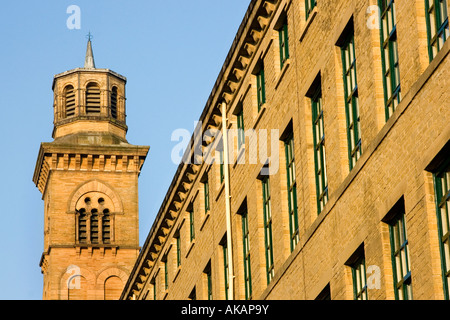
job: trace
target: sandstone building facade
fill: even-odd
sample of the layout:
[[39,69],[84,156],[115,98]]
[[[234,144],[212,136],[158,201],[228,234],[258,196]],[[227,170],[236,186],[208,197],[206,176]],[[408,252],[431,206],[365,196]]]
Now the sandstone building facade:
[[139,253],[138,210],[138,177],[149,149],[145,146],[133,146],[126,141],[127,126],[126,121],[125,90],[126,78],[108,69],[100,69],[95,67],[91,43],[89,39],[84,68],[75,69],[56,75],[53,82],[54,100],[54,119],[53,142],[41,144],[33,180],[44,197],[44,252],[39,263],[44,277],[43,300],[114,300],[119,298]]
[[[447,0],[252,0],[200,119],[200,138],[194,134],[179,167],[120,299],[160,300],[169,299],[449,299],[450,255],[449,245],[450,121],[449,103],[450,49]],[[223,135],[205,134],[215,129]]]

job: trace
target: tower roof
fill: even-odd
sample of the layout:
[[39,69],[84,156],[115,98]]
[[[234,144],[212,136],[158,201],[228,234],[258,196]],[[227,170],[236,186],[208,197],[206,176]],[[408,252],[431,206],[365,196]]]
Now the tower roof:
[[95,69],[95,64],[92,47],[91,40],[91,36],[89,32],[87,47],[85,60],[84,67],[84,68],[89,69]]

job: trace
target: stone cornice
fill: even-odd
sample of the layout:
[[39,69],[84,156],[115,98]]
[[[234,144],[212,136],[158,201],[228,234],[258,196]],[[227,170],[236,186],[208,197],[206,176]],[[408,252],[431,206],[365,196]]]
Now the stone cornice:
[[53,143],[43,143],[41,144],[34,172],[33,181],[43,195],[44,194],[51,171],[87,171],[136,173],[139,175],[149,150],[149,146],[137,146],[123,143],[119,145],[77,145],[51,142]]
[[52,84],[52,91],[54,88],[55,82],[58,78],[75,73],[79,72],[92,73],[108,73],[126,82],[127,82],[127,78],[109,69],[94,69],[78,68],[74,68],[76,69],[69,70],[55,75]]

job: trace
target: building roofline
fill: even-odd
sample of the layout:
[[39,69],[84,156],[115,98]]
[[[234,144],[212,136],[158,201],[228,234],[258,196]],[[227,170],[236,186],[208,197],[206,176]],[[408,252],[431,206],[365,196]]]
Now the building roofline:
[[[208,115],[211,115],[214,108],[214,101],[218,99],[217,104],[221,103],[224,99],[222,97],[222,92],[225,91],[226,81],[231,72],[226,73],[236,60],[235,56],[241,48],[240,44],[244,44],[246,41],[245,37],[247,32],[251,29],[254,16],[263,3],[268,2],[274,5],[279,5],[282,1],[274,0],[251,0],[243,19],[241,23],[227,55],[204,108],[200,117],[200,122],[206,124]],[[143,245],[135,264],[122,293],[121,299],[125,299],[130,296],[133,290],[130,286],[136,279],[150,249],[150,245],[154,240],[158,229],[162,223],[170,205],[169,200],[173,197],[177,187],[183,176],[183,171],[185,171],[190,164],[181,161],[174,176],[151,228]],[[192,159],[195,145],[194,143],[195,133],[191,136],[191,148],[186,149],[182,159]]]
[[54,75],[53,81],[52,84],[52,90],[54,90],[55,83],[57,79],[74,73],[80,72],[84,72],[89,73],[87,72],[98,73],[108,73],[122,80],[126,83],[128,79],[124,76],[110,69],[104,68],[99,68],[95,69],[89,68],[76,68],[74,69],[68,70],[64,72]]

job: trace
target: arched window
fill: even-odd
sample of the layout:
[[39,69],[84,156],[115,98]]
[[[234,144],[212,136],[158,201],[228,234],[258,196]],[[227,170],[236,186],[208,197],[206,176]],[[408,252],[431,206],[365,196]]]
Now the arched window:
[[80,275],[74,275],[68,282],[68,300],[87,300],[88,288],[88,284],[86,278]]
[[83,194],[78,200],[76,205],[77,221],[77,243],[82,244],[91,244],[95,245],[100,244],[110,244],[114,241],[113,236],[114,221],[112,217],[115,211],[113,200],[108,195],[104,193],[94,191]]
[[78,241],[81,243],[86,243],[87,241],[87,218],[86,211],[85,209],[81,209],[79,212],[78,221]]
[[64,90],[64,101],[65,113],[65,117],[70,117],[75,115],[75,91],[73,86],[72,85],[68,85]]
[[111,93],[111,117],[114,117],[112,118],[117,119],[117,102],[118,94],[117,87],[113,87]]
[[102,237],[103,243],[108,244],[110,243],[111,235],[111,220],[110,213],[108,209],[105,209],[103,212],[102,223]]
[[89,83],[86,89],[86,114],[99,114],[100,112],[100,89],[98,85],[94,83]]
[[119,277],[115,276],[111,276],[105,281],[104,288],[104,299],[107,300],[119,300],[123,289],[124,285],[122,281]]

